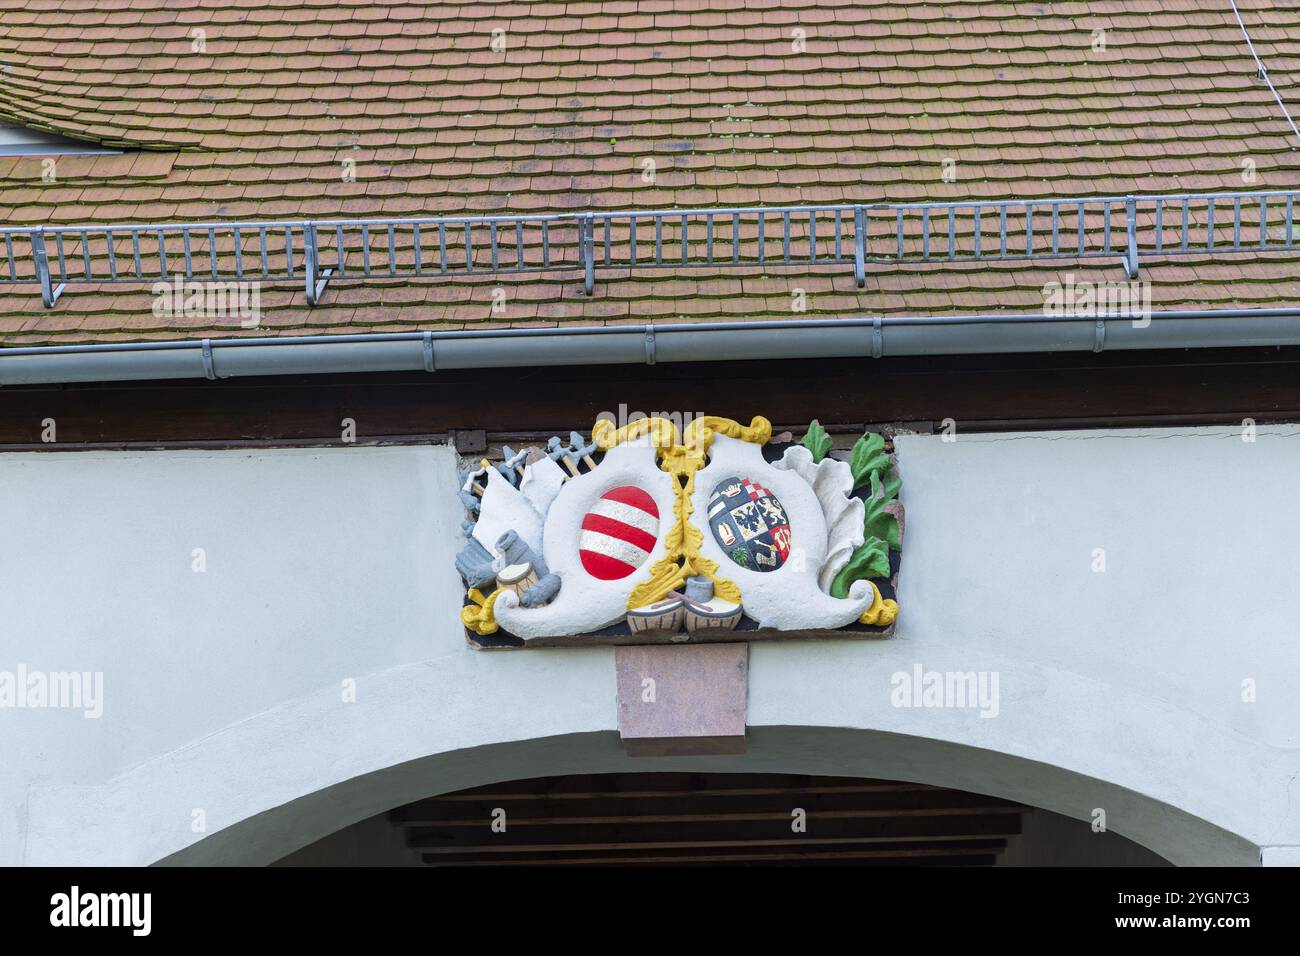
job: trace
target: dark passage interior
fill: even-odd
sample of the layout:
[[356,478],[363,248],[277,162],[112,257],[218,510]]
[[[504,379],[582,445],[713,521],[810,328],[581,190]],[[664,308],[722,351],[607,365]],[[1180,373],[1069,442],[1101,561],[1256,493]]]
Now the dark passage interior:
[[867,779],[770,774],[675,773],[623,773],[548,777],[500,783],[424,799],[350,826],[286,857],[279,865],[583,866],[768,865],[971,866],[1016,865],[1168,865],[1162,858],[1114,833],[1094,833],[1090,824],[1006,800],[921,784]]

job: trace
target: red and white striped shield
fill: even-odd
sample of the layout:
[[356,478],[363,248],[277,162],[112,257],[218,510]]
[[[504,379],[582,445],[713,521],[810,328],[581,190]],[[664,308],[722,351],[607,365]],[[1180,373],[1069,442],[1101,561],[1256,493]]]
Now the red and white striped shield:
[[605,493],[583,517],[579,545],[579,556],[586,571],[594,577],[603,580],[616,580],[629,576],[647,560],[657,540],[659,513],[656,503],[650,494],[635,486],[620,486]]

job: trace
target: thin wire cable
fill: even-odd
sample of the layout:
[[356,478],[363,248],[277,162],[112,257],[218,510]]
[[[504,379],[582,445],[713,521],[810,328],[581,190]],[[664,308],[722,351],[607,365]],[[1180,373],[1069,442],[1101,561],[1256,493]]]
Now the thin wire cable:
[[1256,63],[1260,75],[1268,86],[1297,139],[1300,140],[1300,130],[1290,115],[1284,102],[1273,83],[1263,63],[1254,46],[1248,31],[1242,19],[1235,0],[1229,0],[1233,11],[1251,53]]

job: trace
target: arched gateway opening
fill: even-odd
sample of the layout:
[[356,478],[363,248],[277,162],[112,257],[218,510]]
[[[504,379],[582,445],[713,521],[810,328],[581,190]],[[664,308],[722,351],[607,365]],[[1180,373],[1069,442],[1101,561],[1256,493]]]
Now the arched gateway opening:
[[[771,726],[749,728],[747,753],[733,756],[629,758],[612,731],[568,734],[486,745],[421,756],[313,788],[290,782],[284,762],[277,763],[285,791],[299,786],[297,794],[261,808],[171,852],[152,857],[157,864],[258,864],[323,862],[323,857],[389,855],[387,862],[425,863],[423,853],[406,853],[412,836],[420,851],[448,847],[447,823],[482,841],[508,835],[509,841],[546,840],[549,827],[582,850],[613,854],[632,840],[611,839],[621,832],[652,833],[651,844],[672,843],[681,823],[694,835],[682,853],[701,843],[739,842],[752,852],[768,826],[784,840],[796,809],[806,810],[807,834],[818,838],[837,828],[844,839],[896,838],[916,851],[955,837],[1006,841],[980,847],[974,862],[1134,862],[1197,865],[1258,863],[1259,846],[1183,809],[1123,785],[1024,757],[921,737],[845,728]],[[240,777],[259,776],[247,763],[274,763],[270,755],[249,754]],[[490,830],[495,809],[505,809],[505,835]],[[668,805],[675,800],[690,814],[712,818],[690,823]],[[1099,809],[1107,832],[1093,832]],[[729,829],[745,839],[717,838]],[[649,791],[643,799],[616,795]],[[652,791],[677,788],[680,797]],[[843,847],[866,851],[869,842]]]
[[919,783],[844,777],[818,777],[792,774],[631,772],[547,777],[502,782],[419,800],[346,827],[278,861],[289,866],[625,866],[736,865],[821,866],[1168,865],[1168,861],[1119,835],[1095,832],[1090,824],[1005,799]]

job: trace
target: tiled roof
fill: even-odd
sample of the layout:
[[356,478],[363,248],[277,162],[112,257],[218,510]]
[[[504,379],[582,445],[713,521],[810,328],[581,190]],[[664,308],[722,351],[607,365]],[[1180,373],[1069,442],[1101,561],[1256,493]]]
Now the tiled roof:
[[[1117,0],[1113,2],[874,2],[870,0],[621,0],[582,2],[400,4],[333,0],[0,0],[0,119],[118,146],[124,155],[61,158],[48,184],[39,159],[0,159],[0,220],[16,224],[335,217],[1062,196],[1300,187],[1300,147],[1250,55],[1227,0]],[[751,319],[1042,310],[1044,284],[1068,269],[1081,278],[1117,278],[1117,265],[1045,268],[1014,264],[875,268],[861,291],[848,270],[602,275],[594,298],[585,297],[577,275],[331,286],[320,306],[309,309],[299,287],[264,291],[261,334],[665,320]],[[48,311],[31,288],[0,287],[0,338],[11,345],[240,332],[232,321],[155,319],[147,290],[73,289]],[[1247,307],[1300,301],[1294,256],[1186,260],[1145,266],[1156,308]],[[1241,14],[1282,98],[1300,116],[1300,4],[1287,0],[1240,0]],[[807,311],[790,314],[794,287],[807,289]],[[493,312],[492,288],[508,287],[506,312]],[[342,161],[356,160],[356,181],[343,181]],[[956,181],[943,181],[943,160],[955,159]],[[658,166],[653,184],[642,178],[647,157]]]

